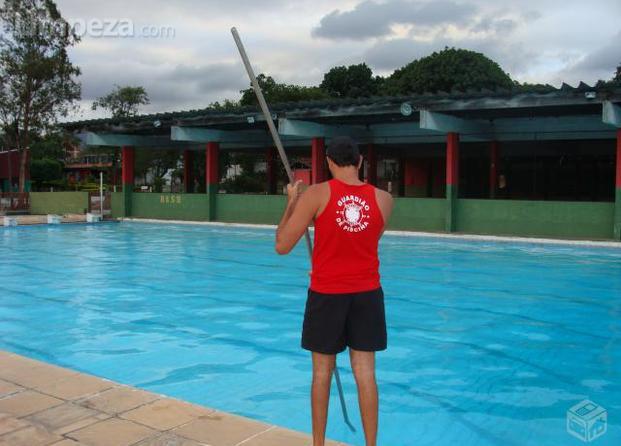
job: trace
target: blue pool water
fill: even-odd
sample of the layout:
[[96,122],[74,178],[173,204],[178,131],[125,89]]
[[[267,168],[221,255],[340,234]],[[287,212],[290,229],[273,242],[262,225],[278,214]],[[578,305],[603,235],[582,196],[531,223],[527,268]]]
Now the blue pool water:
[[[0,230],[0,348],[187,400],[304,431],[310,431],[309,410],[310,356],[298,347],[307,283],[308,263],[303,245],[284,258],[273,253],[273,230],[240,228],[123,223],[117,224],[23,227]],[[515,243],[461,241],[432,238],[385,236],[380,247],[389,332],[389,349],[378,355],[378,379],[381,396],[379,445],[539,445],[578,445],[584,443],[566,433],[566,412],[570,407],[588,397],[608,412],[608,431],[594,444],[609,445],[621,443],[621,249],[591,248]],[[359,434],[350,434],[343,424],[335,391],[331,403],[328,436],[357,445],[363,444],[353,380],[345,354],[339,358],[348,406]]]

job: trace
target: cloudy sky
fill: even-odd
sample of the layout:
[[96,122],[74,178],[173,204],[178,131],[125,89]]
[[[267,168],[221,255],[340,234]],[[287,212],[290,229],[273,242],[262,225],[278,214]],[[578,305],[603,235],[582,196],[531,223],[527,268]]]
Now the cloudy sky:
[[229,30],[232,25],[238,28],[257,72],[266,72],[280,82],[317,85],[332,66],[366,62],[376,74],[386,75],[410,61],[449,45],[482,52],[496,61],[515,79],[520,81],[550,83],[559,87],[563,81],[575,86],[580,80],[593,84],[597,79],[610,79],[621,57],[621,0],[421,0],[148,0],[57,0],[61,13],[84,34],[82,40],[71,52],[72,59],[82,70],[83,99],[81,112],[72,119],[105,116],[105,112],[89,110],[91,102],[117,85],[143,85],[147,90],[152,100],[143,112],[183,110],[204,107],[211,102],[227,98],[238,99],[240,90],[248,84]]

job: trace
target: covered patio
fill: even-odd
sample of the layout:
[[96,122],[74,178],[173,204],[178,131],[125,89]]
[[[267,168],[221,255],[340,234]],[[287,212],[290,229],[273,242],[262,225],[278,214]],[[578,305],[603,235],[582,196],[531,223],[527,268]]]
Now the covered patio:
[[[329,175],[325,162],[325,146],[333,136],[348,135],[356,138],[366,159],[360,177],[390,191],[397,199],[391,229],[572,238],[621,239],[621,90],[596,89],[582,83],[577,89],[566,85],[558,90],[453,92],[406,97],[388,97],[275,105],[272,111],[287,152],[307,161],[309,170],[299,169],[298,176],[310,184],[326,180]],[[122,148],[122,191],[113,195],[113,214],[120,217],[154,218],[261,223],[276,223],[283,205],[283,196],[277,193],[286,180],[277,175],[279,161],[262,115],[252,107],[229,112],[209,110],[148,115],[124,120],[105,119],[68,123],[64,128],[75,133],[86,146]],[[175,149],[183,153],[183,194],[150,194],[134,192],[136,150]],[[218,160],[222,151],[247,151],[266,161],[266,194],[218,194],[221,176]],[[196,151],[204,152],[205,194],[194,194]]]

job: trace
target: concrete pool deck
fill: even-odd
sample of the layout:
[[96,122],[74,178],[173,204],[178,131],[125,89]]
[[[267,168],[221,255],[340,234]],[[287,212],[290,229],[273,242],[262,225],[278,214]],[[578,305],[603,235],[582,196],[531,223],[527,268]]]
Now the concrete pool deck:
[[[197,405],[32,359],[0,349],[0,446],[238,446],[310,446],[312,442],[309,435]],[[342,443],[327,442],[331,446],[346,446]]]

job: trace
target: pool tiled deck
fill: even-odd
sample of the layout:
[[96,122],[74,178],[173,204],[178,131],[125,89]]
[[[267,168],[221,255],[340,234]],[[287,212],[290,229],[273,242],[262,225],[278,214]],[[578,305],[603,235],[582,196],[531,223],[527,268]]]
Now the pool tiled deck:
[[[313,443],[308,435],[149,392],[93,376],[0,350],[0,446],[200,446],[309,446]],[[329,442],[331,446],[346,446],[340,443]]]

